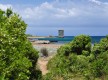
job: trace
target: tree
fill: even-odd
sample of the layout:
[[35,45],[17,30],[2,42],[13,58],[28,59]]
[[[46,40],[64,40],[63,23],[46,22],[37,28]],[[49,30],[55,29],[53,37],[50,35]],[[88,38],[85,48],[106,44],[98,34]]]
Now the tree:
[[1,10],[0,11],[0,78],[1,78],[0,80],[4,79],[7,80],[30,80],[28,79],[32,80],[37,79],[41,76],[41,72],[38,70],[36,70],[36,64],[38,57],[38,51],[37,51],[33,48],[31,43],[29,42],[25,33],[27,25],[16,13],[13,13],[11,9],[7,9],[7,11],[5,12]]

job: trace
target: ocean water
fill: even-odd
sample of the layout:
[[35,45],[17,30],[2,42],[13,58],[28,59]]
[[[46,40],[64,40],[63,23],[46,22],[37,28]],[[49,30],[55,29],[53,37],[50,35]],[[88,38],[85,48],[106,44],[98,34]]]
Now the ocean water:
[[[74,39],[74,36],[66,36],[63,38],[56,37],[50,38],[38,38],[38,40],[48,40],[55,44],[63,44],[68,43]],[[97,43],[103,38],[105,38],[105,36],[91,36],[92,42],[92,44]]]

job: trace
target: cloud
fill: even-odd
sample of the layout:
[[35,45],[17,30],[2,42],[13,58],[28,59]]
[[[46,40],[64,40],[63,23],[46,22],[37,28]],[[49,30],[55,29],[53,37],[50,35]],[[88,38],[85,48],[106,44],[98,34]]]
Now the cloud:
[[0,9],[5,10],[8,8],[12,8],[14,7],[10,4],[0,4]]
[[94,3],[98,5],[101,5],[103,3],[97,0],[89,0],[89,1]]
[[51,19],[56,18],[66,18],[71,17],[76,15],[75,8],[71,8],[67,9],[58,7],[56,7],[56,5],[52,3],[45,2],[40,5],[35,7],[30,8],[26,8],[22,11],[20,11],[20,14],[24,17],[22,18],[29,19],[33,19],[37,20],[45,18],[53,18]]
[[89,1],[98,5],[108,5],[108,2],[104,2],[97,0],[89,0]]
[[66,9],[58,8],[56,10],[56,14],[55,12],[54,17],[61,19],[63,19],[64,17],[64,19],[72,17],[75,17],[77,14],[77,12],[75,8]]
[[[102,2],[98,0],[81,0],[79,3],[79,0],[78,1],[74,0],[65,0],[67,1],[63,0],[64,1],[60,0],[54,0],[56,1],[48,2],[44,2],[40,4],[31,6],[25,5],[27,6],[22,5],[24,6],[17,7],[13,4],[14,5],[9,4],[5,5],[4,4],[0,4],[0,7],[5,9],[8,7],[12,7],[15,12],[19,13],[26,22],[26,23],[30,25],[32,24],[32,25],[51,24],[67,24],[71,25],[84,24],[91,24],[96,22],[100,20],[100,22],[103,21],[107,20],[108,16],[108,7],[107,2]],[[95,4],[98,5],[100,6],[95,6]]]
[[[34,5],[35,4],[24,5],[26,4],[16,4],[18,5],[10,4],[0,4],[0,8],[4,10],[11,7],[13,10],[19,14],[21,15],[24,20],[28,25],[29,26],[27,30],[30,33],[34,33],[32,34],[39,33],[39,36],[42,33],[46,35],[49,35],[52,31],[52,34],[59,29],[64,29],[68,31],[66,32],[70,32],[69,35],[72,31],[72,34],[81,32],[82,33],[87,33],[90,29],[90,34],[92,34],[93,33],[92,31],[94,30],[94,35],[97,31],[97,34],[102,34],[99,32],[103,32],[101,30],[106,33],[107,33],[108,17],[108,2],[104,2],[99,0],[54,0],[56,1],[45,2]],[[49,34],[47,30],[51,30],[49,32]],[[44,33],[42,32],[47,31]],[[62,26],[64,27],[61,27]],[[99,29],[100,28],[100,31]]]
[[98,18],[99,17],[103,17],[104,19],[104,20],[108,18],[108,2],[105,2],[97,0],[88,0],[91,2],[96,4],[97,5],[99,6],[95,6],[95,4],[93,8],[95,8],[90,11],[90,12],[94,13],[94,11],[96,14],[96,15],[94,14],[94,16],[95,18],[97,14]]
[[[79,2],[68,0],[64,2],[62,2],[58,0],[51,2],[43,2],[42,4],[31,6],[27,6],[20,8],[19,9],[14,7],[16,11],[17,12],[21,15],[24,20],[30,25],[32,24],[33,25],[43,25],[48,24],[46,25],[53,24],[60,24],[58,25],[65,24],[73,25],[82,24],[94,24],[99,21],[100,22],[99,24],[106,20],[107,20],[108,14],[108,9],[107,11],[108,7],[107,2],[101,2],[98,0],[81,0],[84,2]],[[98,4],[100,6],[95,6]]]

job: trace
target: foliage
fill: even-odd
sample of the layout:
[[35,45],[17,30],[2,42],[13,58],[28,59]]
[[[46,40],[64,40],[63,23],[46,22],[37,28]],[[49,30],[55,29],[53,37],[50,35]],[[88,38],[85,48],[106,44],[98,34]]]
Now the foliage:
[[44,80],[58,80],[59,77],[62,80],[71,80],[69,79],[78,80],[107,80],[108,76],[107,78],[108,72],[108,37],[105,38],[100,41],[100,43],[96,44],[93,45],[95,46],[91,46],[91,40],[89,36],[81,35],[76,37],[75,37],[73,41],[68,44],[65,45],[60,47],[57,52],[56,56],[55,56],[49,61],[47,66],[49,70],[49,72],[45,77],[44,75]]
[[102,79],[104,75],[104,78],[107,74],[108,76],[108,37],[101,39],[100,43],[94,45],[92,52],[93,55],[94,53],[95,58],[92,64],[92,69],[93,69],[92,73],[93,73],[95,77],[102,77]]
[[[0,11],[0,80],[29,80],[29,79],[31,80],[38,79],[38,76],[41,76],[41,71],[40,73],[37,69],[36,71],[36,64],[38,57],[38,52],[33,48],[31,44],[27,39],[26,35],[25,34],[27,24],[25,24],[25,22],[15,13],[13,13],[11,9],[7,9],[7,11],[6,12],[1,10]],[[34,73],[37,73],[37,76],[35,76],[36,74]]]
[[48,57],[48,50],[45,48],[41,48],[40,52],[44,55],[42,56]]
[[91,51],[91,38],[89,36],[79,35],[81,36],[76,36],[72,42],[70,43],[71,47],[71,52],[75,53],[79,55],[80,55],[84,52],[82,51],[87,51],[89,54]]

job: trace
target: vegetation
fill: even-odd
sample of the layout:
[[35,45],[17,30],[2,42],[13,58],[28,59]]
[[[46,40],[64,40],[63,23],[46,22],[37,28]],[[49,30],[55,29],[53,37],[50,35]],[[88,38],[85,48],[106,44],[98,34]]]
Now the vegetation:
[[33,48],[31,44],[27,39],[27,37],[25,33],[27,25],[16,13],[13,13],[11,9],[7,9],[7,11],[4,11],[0,10],[0,80],[36,80],[40,79],[41,75],[41,72],[37,69],[36,68],[36,64],[38,57],[38,52]]
[[60,80],[58,79],[65,80],[71,80],[69,79],[78,80],[107,80],[108,78],[108,48],[108,37],[105,38],[101,40],[98,44],[94,44],[94,46],[91,46],[91,40],[89,36],[81,35],[76,37],[75,37],[73,41],[68,44],[65,45],[59,48],[55,57],[52,58],[49,62],[47,66],[49,70],[49,72],[45,77],[44,75],[44,80]]
[[[56,56],[55,56],[49,61],[47,66],[49,70],[49,73],[48,73],[44,76],[42,80],[71,80],[69,79],[78,80],[107,80],[108,78],[108,35],[106,38],[100,39],[102,40],[98,43],[94,44],[94,46],[91,45],[91,39],[89,36],[83,35],[79,35],[81,36],[76,36],[73,41],[70,42],[70,43],[60,47],[57,52]],[[0,10],[0,80],[41,80],[41,71],[40,71],[36,68],[36,64],[38,57],[38,51],[37,51],[32,47],[31,43],[27,40],[27,36],[25,33],[27,24],[15,13],[13,13],[11,9],[7,9],[7,11],[4,11]],[[46,48],[44,48],[40,51],[42,52],[44,56],[48,56],[48,52]]]
[[41,48],[40,52],[41,52],[43,56],[48,57],[48,50],[45,48]]

